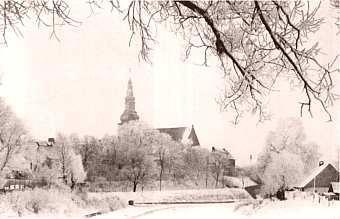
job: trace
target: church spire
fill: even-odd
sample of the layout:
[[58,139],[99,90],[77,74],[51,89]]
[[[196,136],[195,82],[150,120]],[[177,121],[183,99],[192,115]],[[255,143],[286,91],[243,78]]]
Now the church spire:
[[125,101],[125,109],[123,113],[120,118],[121,122],[120,125],[121,125],[132,120],[138,120],[139,118],[139,117],[135,109],[135,98],[133,95],[133,87],[131,79],[129,79],[128,84],[128,86]]

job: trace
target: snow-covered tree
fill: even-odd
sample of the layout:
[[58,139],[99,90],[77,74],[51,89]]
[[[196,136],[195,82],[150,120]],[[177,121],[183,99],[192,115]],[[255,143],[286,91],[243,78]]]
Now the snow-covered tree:
[[15,162],[13,155],[20,152],[21,147],[23,138],[26,133],[26,131],[21,121],[15,114],[7,104],[0,98],[0,173],[7,168],[8,170],[8,164]]
[[70,155],[70,168],[69,166],[71,189],[73,189],[76,185],[76,184],[84,182],[84,181],[86,178],[86,173],[84,170],[81,155],[77,155],[72,151]]
[[230,158],[228,154],[216,151],[212,151],[214,152],[211,152],[210,157],[209,164],[211,172],[212,175],[215,180],[215,187],[217,187],[220,179],[227,164],[227,159]]
[[313,143],[306,143],[306,136],[304,132],[302,123],[300,120],[293,118],[289,118],[280,121],[275,131],[270,132],[267,137],[266,144],[263,151],[260,155],[257,164],[257,172],[264,184],[264,192],[268,194],[272,194],[276,191],[284,192],[284,189],[288,188],[299,179],[310,172],[310,170],[317,166],[320,155],[318,152],[318,146]]
[[64,184],[70,186],[72,190],[77,183],[83,182],[86,177],[86,174],[83,167],[82,160],[80,155],[75,154],[74,150],[70,142],[68,137],[62,134],[58,134],[56,139],[55,150],[55,160],[59,177],[61,178]]
[[153,143],[153,148],[156,163],[158,168],[159,186],[159,190],[162,190],[162,182],[165,170],[169,164],[170,162],[170,148],[175,144],[177,144],[170,138],[172,137],[168,135],[163,133],[156,132],[155,135],[155,140]]
[[286,189],[291,188],[298,183],[301,179],[303,175],[303,163],[299,155],[294,154],[287,151],[283,151],[279,153],[275,153],[271,154],[271,161],[265,169],[263,176],[264,185],[263,190],[266,194],[274,194],[278,192],[278,191],[282,192]]
[[[194,180],[197,186],[199,181],[204,180],[207,187],[207,182],[210,171],[209,162],[210,153],[208,149],[199,147],[188,147],[185,153],[184,158],[186,164],[187,174],[190,178]],[[212,168],[214,169],[211,169],[215,174],[216,177],[216,168]],[[213,159],[211,159],[211,163],[212,162],[216,161]],[[219,172],[221,171],[218,171],[218,175],[217,179],[219,176]]]
[[153,154],[153,146],[156,142],[155,136],[157,136],[157,131],[151,128],[143,122],[134,121],[130,121],[129,123],[124,124],[119,128],[118,132],[119,144],[122,149],[122,153],[121,156],[123,156],[124,163],[122,167],[122,172],[125,178],[133,184],[133,192],[137,191],[137,186],[141,184],[145,184],[155,173],[156,166],[155,162],[155,158]]

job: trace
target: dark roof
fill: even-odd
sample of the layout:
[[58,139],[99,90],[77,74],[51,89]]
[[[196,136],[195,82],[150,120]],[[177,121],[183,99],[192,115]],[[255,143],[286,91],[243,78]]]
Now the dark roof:
[[[334,179],[332,178],[337,178],[339,173],[333,165],[329,163],[326,163],[316,168],[306,177],[297,185],[294,187],[298,188],[302,188],[306,187],[311,184],[313,184],[313,180],[317,177],[318,177],[318,181],[319,183],[321,177],[322,181],[326,181],[322,184],[327,184],[328,187],[329,183],[325,182]],[[318,183],[316,183],[317,188],[318,187]]]
[[172,139],[176,141],[181,141],[183,138],[184,133],[186,129],[186,127],[176,127],[172,128],[158,128],[157,131],[158,129],[161,133],[165,133],[171,136]]
[[191,140],[192,142],[192,146],[196,146],[200,145],[197,135],[193,126],[189,127],[182,127],[164,128],[158,128],[156,129],[162,133],[165,133],[171,136],[171,138],[175,141],[180,141]]

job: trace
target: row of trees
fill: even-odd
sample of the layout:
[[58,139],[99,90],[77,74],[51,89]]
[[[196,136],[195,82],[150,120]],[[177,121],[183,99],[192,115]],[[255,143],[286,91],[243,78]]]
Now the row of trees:
[[[88,181],[95,182],[100,178],[104,178],[108,181],[123,182],[129,182],[135,192],[139,186],[144,187],[158,181],[159,190],[162,190],[164,181],[180,184],[191,182],[193,186],[207,187],[211,186],[218,187],[223,179],[223,173],[229,165],[228,160],[231,156],[227,151],[211,151],[203,147],[194,147],[172,140],[170,136],[153,129],[143,122],[132,122],[120,126],[117,136],[106,136],[101,139],[89,136],[80,138],[76,135],[65,136],[59,135],[56,140],[55,151],[57,156],[59,173],[65,183],[73,187],[75,183],[84,180],[86,171]],[[265,146],[255,165],[250,167],[240,168],[237,174],[248,176],[262,185],[263,194],[274,194],[278,192],[284,192],[287,188],[291,188],[313,169],[318,163],[320,156],[318,152],[318,147],[315,143],[307,142],[301,121],[293,118],[280,121],[276,129],[268,134]]]
[[90,136],[79,137],[75,133],[68,136],[61,134],[57,135],[55,144],[51,147],[44,145],[37,146],[36,142],[29,137],[24,127],[11,108],[0,100],[0,173],[2,177],[14,170],[22,170],[31,174],[33,178],[42,180],[49,185],[56,183],[61,183],[73,188],[77,183],[82,182],[86,179],[93,182],[100,178],[104,178],[109,181],[127,181],[131,183],[133,191],[137,190],[138,185],[145,186],[149,182],[158,181],[159,189],[162,190],[164,180],[173,182],[175,184],[191,181],[195,186],[207,187],[211,184],[217,187],[225,167],[227,158],[231,158],[228,153],[211,152],[206,148],[190,146],[190,142],[186,144],[172,140],[170,136],[153,129],[143,122],[131,122],[120,127],[117,136],[105,136],[100,139]]
[[216,188],[221,179],[222,173],[227,164],[227,160],[231,156],[227,153],[211,152],[205,148],[191,146],[177,141],[173,141],[170,136],[152,128],[142,122],[131,122],[121,126],[118,131],[118,136],[106,136],[101,139],[89,136],[85,136],[81,138],[76,135],[71,135],[66,138],[57,138],[56,141],[57,148],[66,143],[75,153],[81,156],[84,169],[87,173],[87,180],[93,182],[100,178],[104,178],[109,181],[131,182],[132,190],[136,191],[139,184],[143,189],[148,183],[158,181],[159,190],[162,190],[164,181],[170,181],[175,184],[191,181],[196,186],[208,187],[210,182],[214,181]]

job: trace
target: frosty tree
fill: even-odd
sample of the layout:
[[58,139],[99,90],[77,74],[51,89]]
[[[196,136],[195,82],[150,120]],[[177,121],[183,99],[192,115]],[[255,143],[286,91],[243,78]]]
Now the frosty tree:
[[62,134],[58,134],[56,140],[55,150],[56,156],[56,170],[58,174],[59,178],[61,178],[64,184],[70,186],[71,189],[74,189],[77,183],[80,183],[84,181],[86,177],[86,173],[83,166],[82,159],[81,155],[75,153],[73,148],[70,142],[68,137]]
[[269,194],[274,194],[279,191],[284,194],[284,190],[288,188],[292,188],[299,180],[311,170],[318,165],[320,155],[318,151],[318,146],[314,143],[306,142],[306,138],[301,121],[294,118],[289,118],[280,121],[275,131],[270,132],[267,137],[266,144],[263,151],[260,155],[257,164],[257,169],[259,176],[263,182],[264,186],[264,193]]
[[214,63],[218,60],[219,66],[223,69],[225,78],[225,89],[219,100],[221,108],[234,110],[236,114],[235,123],[243,111],[253,111],[258,113],[260,120],[266,117],[263,107],[266,96],[274,90],[277,82],[283,79],[288,80],[305,93],[304,101],[300,102],[301,114],[306,110],[312,115],[312,105],[315,103],[320,105],[331,121],[331,116],[328,109],[336,97],[332,89],[334,85],[333,80],[334,75],[338,69],[334,66],[335,60],[331,59],[328,63],[322,63],[318,60],[320,51],[317,41],[313,45],[309,40],[309,36],[318,30],[324,20],[316,15],[320,5],[311,6],[309,2],[299,1],[164,1],[160,2],[132,1],[129,6],[126,16],[131,28],[132,34],[141,40],[141,56],[146,60],[154,40],[157,27],[160,23],[170,24],[174,31],[182,33],[187,45],[186,53],[189,57],[192,51],[199,52],[203,55],[203,64]]
[[201,54],[203,65],[218,65],[224,71],[225,88],[218,101],[222,109],[235,111],[235,123],[245,110],[258,113],[260,120],[267,117],[264,109],[266,97],[276,88],[277,83],[286,79],[298,89],[303,91],[303,99],[300,103],[301,116],[305,111],[313,115],[312,107],[317,105],[322,108],[329,120],[333,119],[328,109],[333,103],[337,96],[334,91],[334,83],[335,73],[339,71],[336,66],[336,57],[330,58],[328,62],[320,62],[320,49],[317,42],[311,42],[310,36],[318,30],[324,19],[317,15],[320,4],[327,4],[335,10],[340,8],[337,0],[326,1],[311,5],[308,1],[170,1],[135,1],[103,0],[77,1],[77,5],[65,0],[36,0],[26,1],[9,0],[0,2],[0,26],[5,44],[8,31],[12,31],[21,35],[20,27],[29,21],[33,21],[40,25],[51,28],[51,37],[58,38],[57,29],[63,25],[80,25],[81,21],[77,21],[72,15],[73,8],[86,3],[92,11],[100,8],[108,8],[115,12],[123,13],[131,29],[131,40],[137,40],[141,44],[140,55],[144,60],[149,60],[149,56],[157,37],[157,28],[164,23],[174,32],[182,34],[183,39],[186,44],[186,54],[188,58],[192,52]]
[[118,132],[119,140],[119,145],[123,150],[120,156],[122,156],[124,162],[121,167],[122,173],[126,179],[132,184],[133,188],[133,192],[137,192],[137,185],[145,185],[146,182],[151,179],[155,173],[156,165],[154,161],[155,159],[152,146],[156,142],[155,135],[157,131],[149,127],[145,124],[141,122],[135,121],[130,121],[129,123],[125,123],[120,127]]
[[22,145],[22,139],[26,132],[23,125],[9,106],[5,104],[3,100],[0,97],[0,175],[3,170],[7,167],[10,162],[16,162],[13,160],[13,155],[19,151]]
[[[275,194],[280,191],[282,195],[284,192],[287,189],[293,188],[301,179],[303,175],[303,164],[300,157],[298,155],[291,153],[287,151],[283,151],[282,153],[278,154],[271,154],[271,161],[268,165],[264,171],[263,175],[263,179],[264,183],[263,190],[266,194]],[[284,199],[284,194],[283,197]]]

